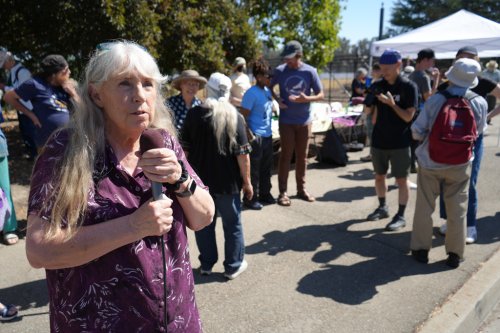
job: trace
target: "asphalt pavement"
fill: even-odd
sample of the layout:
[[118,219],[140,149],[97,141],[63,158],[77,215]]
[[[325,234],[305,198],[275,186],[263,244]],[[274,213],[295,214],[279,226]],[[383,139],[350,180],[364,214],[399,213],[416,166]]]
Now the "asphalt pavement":
[[[434,240],[428,265],[415,262],[408,253],[416,193],[412,190],[406,213],[407,227],[397,232],[387,232],[383,229],[390,219],[373,222],[366,221],[366,216],[377,206],[371,163],[360,163],[359,158],[367,154],[367,150],[349,154],[350,162],[345,168],[319,164],[311,158],[307,176],[307,189],[318,198],[316,202],[308,203],[293,197],[295,190],[294,171],[290,173],[289,186],[292,202],[291,207],[267,206],[261,211],[244,211],[242,216],[245,234],[248,270],[234,280],[228,282],[223,276],[223,243],[220,222],[217,227],[221,261],[214,267],[214,274],[205,278],[195,272],[196,296],[205,331],[209,333],[229,332],[233,333],[340,332],[474,332],[498,301],[500,292],[500,218],[498,169],[500,164],[499,130],[500,118],[495,120],[485,138],[485,149],[479,180],[478,243],[466,246],[465,261],[455,271],[445,265],[444,238],[436,232],[441,223],[435,214]],[[43,271],[30,268],[25,257],[25,243],[22,239],[17,246],[0,245],[0,301],[19,304],[20,316],[16,321],[0,324],[0,332],[48,332],[48,299]],[[27,187],[13,185],[17,211],[22,212],[27,195]],[[397,191],[393,179],[389,179],[388,203],[391,216],[397,211]],[[198,267],[198,251],[190,230],[191,258],[194,269]],[[273,194],[277,195],[277,178],[273,176]],[[411,180],[416,182],[416,175],[411,175]]]

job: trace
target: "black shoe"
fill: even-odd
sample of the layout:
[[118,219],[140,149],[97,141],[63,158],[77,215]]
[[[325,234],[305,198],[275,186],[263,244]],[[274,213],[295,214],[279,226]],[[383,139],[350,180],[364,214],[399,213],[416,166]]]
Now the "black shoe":
[[244,206],[249,209],[256,210],[260,210],[264,207],[263,206],[260,202],[255,200],[256,201],[244,201]]
[[389,224],[386,225],[385,229],[388,231],[396,231],[405,227],[406,226],[406,222],[403,216],[397,215],[395,215]]
[[410,172],[412,174],[416,174],[417,172],[417,167],[413,165],[412,167],[411,165]]
[[448,257],[445,263],[446,263],[446,265],[452,268],[458,268],[460,264],[461,260],[459,256],[456,254],[452,252],[450,252],[449,254],[448,252]]
[[429,260],[428,258],[428,254],[429,252],[430,251],[421,249],[422,250],[413,250],[412,249],[411,254],[415,260],[421,263],[427,264]]
[[265,195],[260,195],[259,198],[259,202],[263,204],[276,204],[276,199],[269,193]]
[[375,221],[380,219],[389,217],[388,208],[388,206],[380,206],[372,213],[368,215],[367,220],[370,221]]

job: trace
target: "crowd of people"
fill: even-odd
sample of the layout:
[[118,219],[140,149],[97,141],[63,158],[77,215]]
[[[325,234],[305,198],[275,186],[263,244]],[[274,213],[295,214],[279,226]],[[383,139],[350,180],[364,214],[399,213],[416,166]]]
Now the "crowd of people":
[[[194,69],[185,69],[170,84],[179,94],[164,99],[162,87],[168,79],[161,73],[154,58],[138,44],[126,40],[99,44],[93,53],[78,84],[72,79],[68,63],[60,54],[47,55],[40,63],[41,72],[33,75],[6,50],[0,51],[0,66],[10,72],[4,100],[17,110],[27,158],[35,160],[28,203],[26,251],[29,262],[33,267],[46,269],[49,297],[51,331],[98,330],[124,331],[132,327],[145,331],[200,332],[201,323],[194,297],[194,283],[185,228],[193,229],[199,251],[199,275],[210,275],[219,258],[215,231],[216,220],[220,215],[224,237],[224,277],[234,280],[248,268],[242,222],[242,207],[258,210],[271,203],[287,207],[293,204],[288,194],[288,173],[294,155],[297,198],[311,203],[316,200],[306,187],[307,156],[311,131],[311,103],[323,100],[324,93],[317,69],[304,62],[302,45],[297,41],[287,41],[281,54],[283,62],[273,70],[263,57],[250,62],[254,85],[247,74],[247,61],[241,57],[235,58],[231,75],[216,72],[205,78]],[[486,96],[500,97],[500,84],[491,80],[499,76],[496,63],[490,61],[482,73],[477,50],[468,46],[458,50],[455,62],[445,74],[445,82],[434,67],[435,53],[430,49],[420,50],[412,72],[404,75],[403,59],[397,50],[387,49],[372,70],[358,69],[352,84],[352,99],[364,104],[371,153],[362,160],[372,162],[378,206],[366,219],[372,221],[388,218],[390,214],[386,199],[388,173],[395,177],[398,188],[398,208],[386,227],[386,231],[397,231],[407,226],[405,213],[412,186],[417,192],[410,249],[416,261],[427,263],[432,237],[432,215],[437,197],[441,197],[441,216],[447,220],[440,229],[445,235],[446,265],[456,269],[464,258],[465,244],[476,242],[477,180],[482,154],[482,139],[487,120],[500,112],[492,101],[489,114]],[[438,125],[454,134],[440,118],[444,111],[459,114],[457,104],[470,113],[468,118],[455,118],[470,125],[466,143],[459,137],[462,159],[436,154],[448,141],[435,138]],[[5,136],[0,132],[0,193],[11,209],[6,215],[3,230],[4,242],[11,244],[18,242],[16,217],[11,197]],[[271,190],[273,151],[272,117],[279,116],[279,134],[281,149],[278,166],[278,197],[274,197]],[[0,304],[0,320],[11,320],[17,315],[16,306]],[[410,172],[418,173],[416,185],[408,181]]]

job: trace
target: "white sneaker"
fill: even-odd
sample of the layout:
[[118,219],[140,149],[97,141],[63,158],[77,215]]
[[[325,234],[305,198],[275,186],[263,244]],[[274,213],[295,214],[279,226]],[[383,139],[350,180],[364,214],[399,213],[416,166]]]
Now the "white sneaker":
[[439,231],[439,233],[443,236],[444,236],[446,235],[447,227],[446,221],[444,224],[440,226]]
[[465,240],[466,242],[466,244],[472,244],[476,242],[477,240],[477,231],[476,227],[467,227],[467,236]]
[[245,260],[243,260],[238,270],[231,274],[225,273],[224,272],[224,276],[230,280],[232,280],[236,278],[247,269],[248,265],[247,261]]

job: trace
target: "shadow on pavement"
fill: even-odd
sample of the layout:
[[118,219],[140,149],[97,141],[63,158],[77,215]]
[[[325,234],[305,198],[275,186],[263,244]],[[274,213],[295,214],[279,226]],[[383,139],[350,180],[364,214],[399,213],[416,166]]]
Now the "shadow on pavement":
[[0,289],[0,299],[11,300],[16,303],[20,310],[24,310],[32,308],[36,308],[45,306],[49,303],[46,280],[45,279],[41,279],[17,285],[6,288]]
[[350,202],[363,199],[368,196],[373,196],[375,191],[373,186],[353,186],[355,187],[341,188],[326,192],[322,197],[318,197],[317,200],[323,202],[328,202],[332,201],[337,202]]
[[[317,225],[303,226],[283,232],[279,231],[273,231],[264,235],[262,240],[246,247],[246,254],[268,253],[271,257],[287,251],[308,252],[315,252],[312,256],[312,261],[323,265],[318,270],[306,275],[298,282],[297,291],[313,296],[330,298],[338,302],[351,305],[360,304],[372,298],[378,293],[377,287],[407,276],[438,273],[449,269],[444,263],[446,256],[443,250],[442,256],[443,260],[425,265],[415,262],[409,254],[409,249],[411,230],[396,233],[384,232],[386,221],[368,222],[359,219],[346,221],[342,223],[333,225]],[[495,243],[500,237],[500,225],[487,222],[500,221],[499,212],[493,217],[487,217],[479,220],[479,244]],[[433,248],[439,247],[444,244],[444,237],[438,235],[438,225],[434,229]],[[376,228],[365,230],[348,230],[359,223],[372,223]],[[317,252],[318,248],[325,247],[325,243],[329,245],[329,249]]]
[[343,178],[345,179],[358,181],[373,180],[374,178],[374,173],[372,169],[367,168],[365,169],[358,170],[351,172],[347,174],[338,176],[339,178]]

